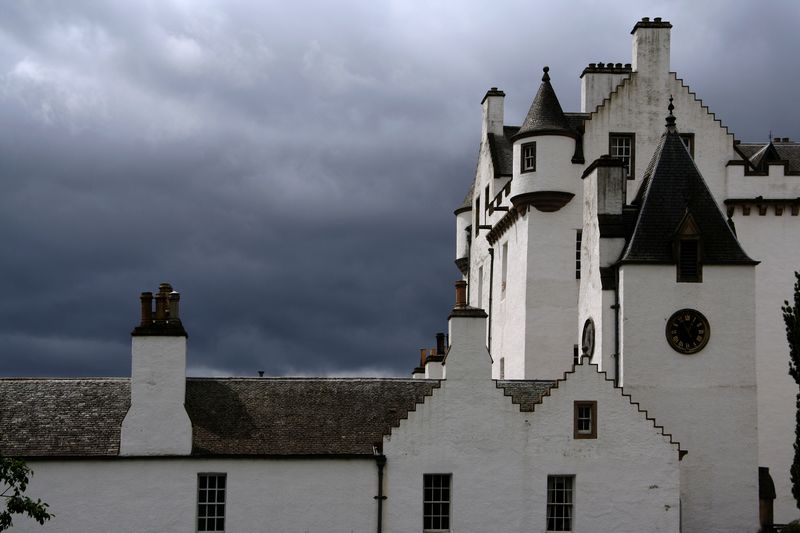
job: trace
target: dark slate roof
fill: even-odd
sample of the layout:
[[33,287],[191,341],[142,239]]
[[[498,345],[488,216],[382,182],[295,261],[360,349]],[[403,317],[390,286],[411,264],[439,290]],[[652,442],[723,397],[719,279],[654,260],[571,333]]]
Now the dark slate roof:
[[800,143],[792,142],[773,141],[772,143],[740,143],[736,145],[738,149],[750,162],[756,168],[761,168],[767,170],[764,165],[770,162],[788,162],[788,172],[800,172]]
[[6,455],[29,456],[105,456],[118,455],[121,423],[129,407],[130,388],[128,379],[0,379],[0,453]]
[[628,242],[622,256],[621,263],[674,263],[672,248],[673,237],[688,211],[694,219],[701,234],[703,250],[703,262],[707,264],[755,264],[741,248],[691,157],[674,127],[665,131],[646,170],[636,198],[633,203],[639,210],[632,236]]
[[513,404],[518,404],[523,412],[533,411],[535,405],[541,402],[543,396],[549,393],[550,389],[556,385],[556,381],[528,380],[498,380],[496,383],[498,388],[503,388],[505,396],[511,396]]
[[273,379],[189,379],[187,383],[187,410],[193,423],[193,454],[278,455],[330,455],[373,454],[372,444],[378,443],[428,395],[440,384],[435,380],[388,379],[306,379],[277,378]]
[[554,90],[550,83],[549,68],[544,66],[544,77],[525,120],[514,138],[515,140],[530,136],[541,135],[563,135],[577,138],[577,134],[564,114]]
[[463,211],[472,210],[472,200],[474,192],[475,182],[473,181],[461,205],[455,210],[454,214],[458,214]]
[[506,177],[511,177],[513,173],[513,138],[520,128],[515,126],[503,126],[503,136],[498,136],[491,133],[487,134],[490,150],[495,178]]
[[[186,408],[193,424],[193,455],[372,455],[372,444],[378,442],[440,383],[433,380],[385,379],[199,378],[188,378],[187,383]],[[130,386],[128,379],[0,379],[0,454],[21,456],[113,456],[118,454],[121,423],[129,407]]]

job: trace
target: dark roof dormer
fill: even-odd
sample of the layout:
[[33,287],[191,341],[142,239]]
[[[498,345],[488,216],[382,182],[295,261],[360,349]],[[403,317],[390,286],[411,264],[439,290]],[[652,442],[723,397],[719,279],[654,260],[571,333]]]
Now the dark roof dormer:
[[515,141],[528,137],[543,135],[560,135],[578,139],[578,134],[571,126],[563,111],[550,81],[549,73],[549,67],[545,66],[543,72],[542,82],[529,110],[525,120],[513,139]]
[[718,206],[678,133],[670,102],[670,115],[667,119],[667,125],[644,176],[633,205],[638,211],[632,234],[622,254],[621,263],[651,263],[676,264],[676,237],[697,240],[703,264],[758,264],[745,253]]

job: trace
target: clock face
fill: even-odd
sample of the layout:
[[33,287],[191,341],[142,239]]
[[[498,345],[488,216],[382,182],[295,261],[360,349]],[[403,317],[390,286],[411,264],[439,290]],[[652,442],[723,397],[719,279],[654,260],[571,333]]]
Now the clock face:
[[709,341],[710,335],[710,328],[709,323],[705,316],[697,310],[689,309],[683,309],[673,314],[666,323],[666,337],[669,344],[673,349],[681,353],[688,354],[696,353],[703,349]]

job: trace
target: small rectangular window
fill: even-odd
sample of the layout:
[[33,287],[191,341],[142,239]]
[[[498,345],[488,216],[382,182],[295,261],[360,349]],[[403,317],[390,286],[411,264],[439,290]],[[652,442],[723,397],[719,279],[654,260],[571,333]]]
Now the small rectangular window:
[[582,233],[580,229],[576,231],[575,256],[575,262],[576,268],[575,275],[575,279],[581,279],[581,255]]
[[489,223],[488,215],[489,216],[488,210],[491,204],[490,193],[490,185],[486,185],[484,193],[484,216],[485,224]]
[[505,359],[504,357],[500,357],[499,362],[499,379],[505,379]]
[[423,530],[426,532],[438,532],[449,531],[450,515],[450,510],[451,474],[424,474],[423,523]]
[[476,237],[479,235],[480,217],[480,197],[475,199],[474,220],[474,233]]
[[635,165],[635,133],[609,133],[609,156],[622,160],[627,179],[634,179]]
[[197,520],[197,532],[225,532],[226,476],[224,473],[202,473],[198,475],[198,497]]
[[501,260],[501,300],[505,298],[507,282],[508,260],[508,244],[507,242],[502,245]]
[[547,495],[547,532],[572,531],[574,517],[573,501],[574,481],[575,477],[571,475],[549,475],[547,480],[548,484]]
[[694,157],[694,133],[680,133],[679,135],[684,145],[687,149],[693,159]]
[[527,172],[531,172],[536,170],[536,142],[532,142],[521,145],[521,166],[520,168],[522,173]]
[[482,309],[483,307],[483,267],[481,266],[478,271],[477,299],[477,308]]
[[574,401],[574,439],[597,439],[597,401]]

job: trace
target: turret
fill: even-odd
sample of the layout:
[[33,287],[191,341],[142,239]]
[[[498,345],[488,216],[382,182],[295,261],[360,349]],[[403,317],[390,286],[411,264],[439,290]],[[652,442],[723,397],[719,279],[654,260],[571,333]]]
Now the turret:
[[518,210],[532,206],[541,211],[550,212],[558,210],[571,199],[577,186],[565,178],[565,169],[569,169],[576,154],[576,141],[579,135],[571,126],[563,111],[550,81],[549,67],[545,66],[541,84],[524,122],[513,138],[513,179],[511,183],[511,201]]

